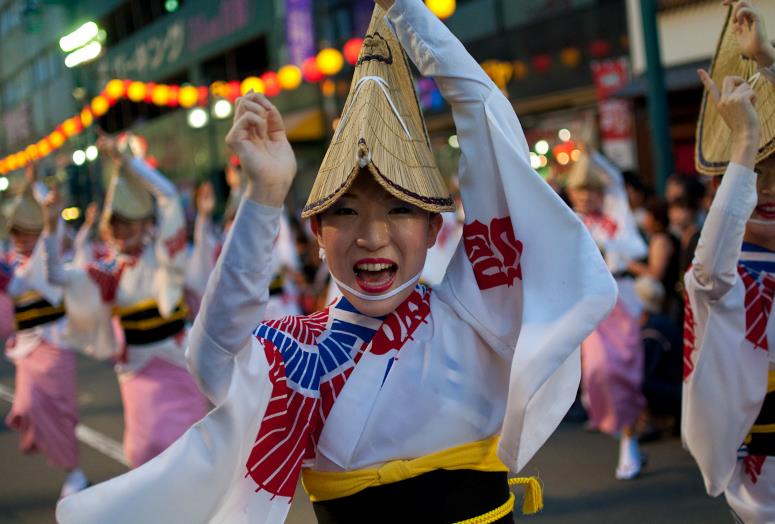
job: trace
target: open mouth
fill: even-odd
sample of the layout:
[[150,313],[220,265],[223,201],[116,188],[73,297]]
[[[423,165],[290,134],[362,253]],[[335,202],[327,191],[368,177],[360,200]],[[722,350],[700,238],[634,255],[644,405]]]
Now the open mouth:
[[398,265],[390,259],[361,259],[353,267],[356,282],[361,289],[368,293],[380,293],[386,291],[391,288],[394,283],[396,277]]
[[775,220],[775,202],[770,202],[757,206],[755,210],[759,216],[765,219],[770,220]]

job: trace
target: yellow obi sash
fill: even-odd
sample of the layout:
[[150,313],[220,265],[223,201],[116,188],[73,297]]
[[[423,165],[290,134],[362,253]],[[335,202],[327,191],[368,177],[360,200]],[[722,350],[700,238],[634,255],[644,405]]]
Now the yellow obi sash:
[[57,320],[65,315],[66,311],[63,305],[53,305],[46,300],[41,294],[35,291],[28,291],[14,299],[14,315],[17,330],[21,331],[45,324]]
[[127,307],[114,307],[113,314],[119,317],[121,325],[124,330],[126,344],[139,345],[157,342],[178,334],[185,328],[185,320],[188,314],[188,309],[182,298],[174,311],[167,317],[162,316],[154,299],[148,299]]
[[[413,478],[438,469],[453,470],[470,470],[488,472],[508,472],[508,469],[497,456],[498,435],[491,438],[454,447],[410,460],[397,460],[386,463],[379,468],[340,472],[323,472],[306,468],[302,470],[302,484],[312,503],[350,496],[368,488],[393,483]],[[510,479],[509,484],[526,484],[527,489],[522,512],[528,514],[535,513],[543,507],[540,482],[534,478]],[[514,505],[513,494],[504,506],[509,505],[506,515]]]

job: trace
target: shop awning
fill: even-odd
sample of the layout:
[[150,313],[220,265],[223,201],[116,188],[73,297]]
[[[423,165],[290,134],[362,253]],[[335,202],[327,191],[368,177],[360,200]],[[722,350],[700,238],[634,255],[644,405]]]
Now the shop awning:
[[[700,61],[671,67],[665,70],[665,81],[667,92],[688,90],[700,87],[701,83],[697,74],[697,69],[702,68],[707,70],[710,66],[710,59]],[[641,75],[633,80],[627,85],[612,95],[615,97],[622,98],[635,98],[646,96],[648,88],[648,84],[645,75]]]

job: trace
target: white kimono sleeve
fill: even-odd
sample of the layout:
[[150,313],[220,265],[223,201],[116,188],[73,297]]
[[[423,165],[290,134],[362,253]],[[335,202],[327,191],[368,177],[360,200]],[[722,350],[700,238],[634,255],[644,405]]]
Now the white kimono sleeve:
[[685,276],[687,308],[684,335],[685,342],[682,431],[683,442],[700,467],[708,493],[715,496],[724,491],[732,478],[737,461],[738,450],[759,413],[767,388],[768,350],[754,345],[746,339],[746,296],[748,292],[757,293],[755,289],[747,290],[738,272],[738,265],[746,224],[757,202],[756,173],[740,165],[730,164],[714,199],[702,230],[692,266]]
[[422,75],[433,77],[452,109],[462,154],[458,171],[466,218],[462,239],[437,295],[452,306],[512,367],[508,402],[498,456],[514,471],[519,471],[552,433],[575,398],[580,376],[579,344],[615,305],[616,288],[597,247],[582,223],[530,166],[528,145],[512,105],[442,22],[418,0],[398,0],[387,14],[402,45]]
[[57,506],[57,521],[66,524],[126,524],[142,522],[176,523],[271,524],[284,522],[291,501],[256,489],[256,484],[246,473],[246,464],[272,391],[266,358],[262,347],[251,331],[260,320],[268,298],[272,242],[277,234],[280,210],[243,201],[218,263],[208,284],[200,313],[191,332],[187,354],[189,366],[200,386],[217,407],[161,454],[137,469],[62,500]]

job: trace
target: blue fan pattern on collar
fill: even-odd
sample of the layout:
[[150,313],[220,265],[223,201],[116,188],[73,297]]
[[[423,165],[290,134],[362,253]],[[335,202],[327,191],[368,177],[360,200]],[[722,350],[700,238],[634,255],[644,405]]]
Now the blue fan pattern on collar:
[[342,298],[336,304],[323,312],[305,317],[288,317],[278,321],[270,321],[260,324],[253,333],[257,337],[271,342],[279,351],[285,366],[287,380],[292,388],[312,396],[317,396],[321,381],[341,373],[353,365],[353,358],[362,346],[369,343],[377,331],[365,324],[373,324],[374,319],[359,314],[346,299]]

